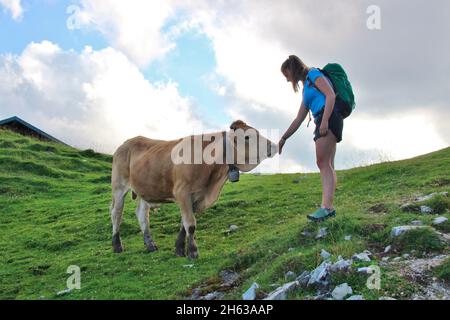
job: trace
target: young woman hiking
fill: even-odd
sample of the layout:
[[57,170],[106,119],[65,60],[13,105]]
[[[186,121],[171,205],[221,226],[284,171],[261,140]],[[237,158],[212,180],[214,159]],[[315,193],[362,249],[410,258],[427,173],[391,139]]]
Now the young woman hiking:
[[292,83],[294,91],[297,92],[299,88],[299,83],[301,80],[303,87],[302,102],[297,116],[279,141],[279,149],[280,155],[287,139],[295,133],[305,119],[309,111],[313,114],[315,126],[314,137],[316,152],[316,162],[320,172],[322,184],[322,200],[321,207],[307,217],[314,221],[321,221],[336,215],[333,205],[333,201],[337,182],[336,174],[334,168],[334,160],[336,152],[336,145],[342,140],[343,122],[343,118],[337,110],[339,108],[333,86],[323,73],[319,69],[310,67],[304,64],[297,56],[292,55],[281,65],[281,71],[288,81]]

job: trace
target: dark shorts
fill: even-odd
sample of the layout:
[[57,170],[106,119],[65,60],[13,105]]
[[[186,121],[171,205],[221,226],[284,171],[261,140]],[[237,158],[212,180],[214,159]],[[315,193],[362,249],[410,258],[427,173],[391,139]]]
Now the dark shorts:
[[[337,99],[334,107],[333,111],[329,119],[329,130],[333,133],[336,138],[338,144],[341,140],[342,142],[343,128],[343,119],[338,110],[339,106],[339,103]],[[316,125],[316,127],[314,131],[314,141],[316,141],[321,137],[320,135],[320,131],[319,131],[322,120],[323,115],[323,111],[314,117],[314,122]]]

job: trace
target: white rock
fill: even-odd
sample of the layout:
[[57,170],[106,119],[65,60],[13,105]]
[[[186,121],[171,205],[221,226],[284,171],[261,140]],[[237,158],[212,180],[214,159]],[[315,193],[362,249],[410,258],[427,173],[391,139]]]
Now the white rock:
[[370,267],[360,267],[362,268],[358,268],[357,271],[358,273],[367,274],[371,274],[372,272],[372,268]]
[[331,256],[331,254],[325,250],[323,249],[322,249],[320,254],[322,258],[326,259],[325,260],[330,258]]
[[397,262],[403,259],[400,257],[396,257],[391,261]]
[[292,292],[299,285],[297,281],[293,281],[293,282],[288,283],[277,289],[269,294],[264,300],[286,300],[287,298],[288,293]]
[[329,273],[328,272],[330,265],[331,264],[326,261],[323,262],[323,263],[311,272],[309,281],[308,282],[308,286],[314,285],[319,283],[323,283],[324,279],[325,280]]
[[405,259],[406,259],[410,257],[410,256],[411,255],[406,253],[401,256]]
[[444,223],[448,221],[448,218],[444,217],[440,216],[442,217],[438,217],[433,220],[433,225],[438,225]]
[[300,234],[303,235],[305,237],[310,238],[314,237],[314,233],[308,231],[304,231]]
[[306,271],[304,271],[301,275],[297,277],[296,281],[298,282],[300,287],[305,288],[308,284],[310,277],[310,272]]
[[229,231],[234,232],[238,230],[240,228],[236,225],[230,225],[229,230]]
[[385,248],[384,253],[387,253],[391,251],[392,246],[390,245],[389,245]]
[[345,241],[351,241],[352,237],[351,235],[347,235],[344,237]]
[[214,300],[218,300],[222,298],[225,294],[224,293],[215,291],[216,292],[208,293],[205,297],[204,295],[203,300],[207,300],[209,301]]
[[344,260],[341,256],[340,259],[329,267],[329,271],[332,272],[338,272],[347,271],[351,268],[352,262],[351,260]]
[[243,300],[255,300],[256,298],[256,291],[259,287],[260,286],[256,283],[253,283],[247,291],[242,295]]
[[411,230],[418,229],[418,228],[422,228],[425,226],[399,226],[392,228],[391,235],[393,237],[397,237]]
[[414,226],[418,226],[423,225],[423,222],[419,220],[414,220],[413,222],[412,220],[410,224]]
[[335,288],[332,292],[332,295],[333,299],[338,300],[343,300],[346,296],[351,294],[353,293],[352,288],[346,283],[344,283],[336,287]]
[[380,296],[378,300],[397,300],[391,297],[382,296],[381,298]]
[[353,261],[354,260],[366,262],[370,262],[371,260],[368,253],[364,252],[360,253],[359,253],[352,256]]
[[420,205],[420,210],[422,214],[429,214],[433,213],[433,209],[427,206],[422,205],[421,207]]
[[435,196],[437,195],[441,195],[446,197],[448,196],[448,192],[441,192],[439,193],[434,193],[427,195],[419,197],[416,197],[414,200],[417,202],[421,202],[429,200]]
[[325,226],[324,228],[320,228],[316,236],[316,239],[320,239],[325,237],[327,234],[327,229]]
[[354,295],[352,296],[351,296],[345,300],[364,300],[364,297],[361,295]]
[[391,257],[383,257],[382,260],[383,262],[387,262],[390,258]]
[[70,293],[74,290],[73,289],[67,288],[67,289],[60,291],[55,294],[58,296],[62,296]]

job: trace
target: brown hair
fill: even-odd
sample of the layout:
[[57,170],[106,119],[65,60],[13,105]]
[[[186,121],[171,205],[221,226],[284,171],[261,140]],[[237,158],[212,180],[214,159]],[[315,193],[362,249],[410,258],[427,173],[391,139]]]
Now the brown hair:
[[292,83],[294,91],[297,92],[299,88],[298,83],[299,81],[303,81],[306,79],[306,75],[307,67],[301,59],[294,55],[290,55],[288,59],[283,63],[281,67],[281,71],[283,74],[288,70],[290,71],[294,79],[294,82]]

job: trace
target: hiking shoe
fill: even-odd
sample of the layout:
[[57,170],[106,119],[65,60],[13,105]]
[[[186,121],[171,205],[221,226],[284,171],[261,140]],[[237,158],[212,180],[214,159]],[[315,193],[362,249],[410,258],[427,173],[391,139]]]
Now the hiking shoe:
[[317,210],[314,213],[307,216],[308,219],[316,222],[323,221],[331,217],[337,216],[336,215],[336,211],[333,209],[321,208]]

